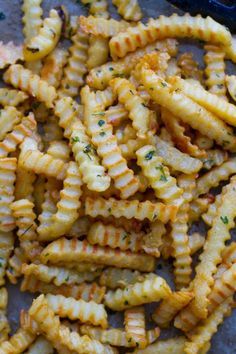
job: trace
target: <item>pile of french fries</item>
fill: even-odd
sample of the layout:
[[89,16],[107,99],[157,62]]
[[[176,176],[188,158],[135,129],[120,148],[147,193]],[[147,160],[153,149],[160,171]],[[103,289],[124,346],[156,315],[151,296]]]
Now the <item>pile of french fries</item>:
[[[44,20],[41,0],[24,0],[22,8],[24,44],[0,43],[0,68],[4,69],[2,77],[6,85],[0,91],[0,252],[0,354],[31,354],[70,353],[89,354],[118,353],[121,347],[127,348],[127,353],[165,354],[172,353],[202,354],[208,352],[212,336],[234,306],[233,296],[236,289],[236,243],[231,240],[230,230],[235,226],[236,208],[236,158],[232,155],[236,150],[236,137],[233,130],[236,125],[236,75],[226,75],[225,59],[229,59],[236,63],[236,43],[227,28],[208,17],[184,15],[161,16],[141,24],[142,12],[137,0],[112,0],[123,20],[110,19],[107,0],[81,0],[88,8],[88,16],[74,16],[63,6],[51,10]],[[21,290],[36,294],[30,309],[21,311],[19,329],[11,336],[7,313],[8,294],[5,285],[6,279],[14,284],[21,280]],[[204,42],[204,68],[200,68],[192,53],[178,53],[179,39],[186,37]],[[172,260],[175,287],[171,288],[165,279],[155,273],[158,259]],[[124,312],[124,328],[113,328],[108,320],[109,311]],[[159,339],[162,330],[173,325],[182,331],[182,335],[166,340]],[[191,225],[202,219],[208,227],[206,238],[199,233],[191,233]],[[150,319],[145,318],[145,304],[154,303],[155,308]],[[201,249],[195,270],[192,263],[193,255]],[[64,39],[72,41],[68,50],[62,43]],[[220,187],[221,192],[215,196],[212,187]]]

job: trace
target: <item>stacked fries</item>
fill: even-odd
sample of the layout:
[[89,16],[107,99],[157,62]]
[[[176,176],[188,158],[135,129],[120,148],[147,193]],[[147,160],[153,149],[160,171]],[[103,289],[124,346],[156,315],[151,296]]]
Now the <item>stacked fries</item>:
[[[112,0],[118,12],[124,19],[120,21],[110,18],[107,0],[82,0],[82,4],[89,4],[89,16],[71,16],[63,5],[51,10],[48,17],[42,18],[41,0],[24,0],[22,8],[25,43],[21,46],[0,43],[0,68],[5,69],[3,80],[8,86],[0,90],[0,240],[0,354],[37,353],[70,353],[89,354],[118,353],[121,346],[135,353],[187,354],[208,353],[213,333],[234,308],[233,296],[236,290],[236,248],[229,231],[235,226],[236,208],[236,158],[230,155],[236,151],[236,137],[233,129],[236,125],[236,76],[226,76],[225,57],[236,62],[236,47],[229,31],[211,18],[172,15],[151,20],[145,25],[139,21],[143,15],[137,0]],[[20,328],[11,336],[7,315],[8,294],[5,286],[6,278],[12,283],[17,283],[22,275],[21,290],[37,293],[30,309],[21,311]],[[189,37],[205,42],[205,69],[201,70],[189,51],[178,56],[178,38]],[[172,257],[175,289],[171,289],[166,280],[154,272],[159,258],[165,260]],[[108,322],[109,311],[124,311],[124,327],[114,329]],[[181,336],[166,340],[158,340],[162,328],[169,328],[172,324],[184,332]],[[190,234],[193,223],[202,219],[209,227],[206,237],[197,233]],[[147,329],[144,304],[156,303],[152,318],[153,329]],[[193,278],[192,255],[203,247]],[[68,51],[59,46],[64,37],[72,42]],[[220,187],[223,180],[225,185],[215,198],[212,187]]]

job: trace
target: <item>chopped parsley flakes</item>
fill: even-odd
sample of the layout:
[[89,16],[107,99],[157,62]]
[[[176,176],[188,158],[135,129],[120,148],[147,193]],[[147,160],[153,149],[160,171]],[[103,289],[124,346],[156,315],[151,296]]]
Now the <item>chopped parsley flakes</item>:
[[151,151],[150,151],[145,155],[145,159],[147,160],[151,160],[155,153],[155,151],[153,150]]
[[80,142],[80,140],[78,136],[74,136],[76,137],[72,137],[71,142],[73,143]]
[[162,165],[158,166],[156,166],[155,169],[160,171],[161,172],[160,181],[166,182],[167,181],[167,177],[166,177],[164,169]]
[[99,119],[98,124],[100,127],[104,125],[105,123],[105,121],[104,120],[100,120]]
[[229,220],[227,216],[220,216],[221,221],[225,224],[228,224],[229,222]]

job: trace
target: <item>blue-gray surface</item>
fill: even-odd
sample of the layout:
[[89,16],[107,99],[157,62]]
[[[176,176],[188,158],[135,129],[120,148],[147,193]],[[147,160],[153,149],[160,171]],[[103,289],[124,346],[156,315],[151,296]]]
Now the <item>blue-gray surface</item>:
[[[6,19],[0,22],[0,40],[4,42],[11,41],[18,42],[22,42],[21,23],[21,14],[20,10],[21,2],[20,0],[0,0],[0,12],[2,12],[6,15]],[[231,354],[236,353],[236,340],[235,336],[236,318],[236,314],[235,312],[231,317],[226,319],[223,325],[219,329],[216,335],[213,337],[211,349],[209,353],[214,354]],[[28,307],[32,298],[31,294],[19,293],[19,287],[10,285],[9,288],[10,297],[8,313],[13,330],[17,328],[20,309]],[[161,0],[138,0],[143,9],[146,17],[155,17],[161,14],[170,15],[174,12],[182,13],[176,10],[173,6],[169,5],[167,1]],[[79,3],[79,1],[73,0],[43,0],[45,12],[47,15],[48,10],[56,5],[65,4],[74,15],[77,14],[85,13],[85,11]],[[200,60],[201,52],[196,45],[185,43],[180,50],[183,51],[186,49],[193,50],[195,54]],[[171,283],[170,274],[166,265],[158,266],[157,273],[167,278]],[[111,321],[113,325],[118,324],[121,320],[111,315]],[[173,334],[173,332],[167,332],[162,334],[164,338]],[[115,13],[114,9],[111,5],[111,11]],[[150,307],[147,312],[151,311]]]

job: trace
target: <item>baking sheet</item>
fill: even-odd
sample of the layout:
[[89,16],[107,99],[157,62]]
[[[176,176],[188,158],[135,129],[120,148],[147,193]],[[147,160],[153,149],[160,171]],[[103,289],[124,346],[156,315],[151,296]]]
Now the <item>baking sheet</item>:
[[[21,29],[21,0],[0,0],[0,12],[4,13],[6,17],[4,20],[0,21],[0,39],[4,42],[12,41],[19,43],[23,40]],[[234,334],[236,325],[236,313],[234,310],[234,314],[231,317],[226,319],[224,323],[219,329],[216,335],[213,337],[211,349],[209,353],[213,354],[231,354],[236,353],[236,339]],[[16,286],[8,284],[9,294],[8,316],[10,320],[13,333],[18,326],[19,314],[21,309],[28,308],[33,298],[31,294],[24,293],[20,293],[18,285]],[[161,14],[170,15],[174,12],[182,13],[178,10],[177,10],[166,1],[162,0],[138,0],[143,9],[145,17],[156,17]],[[66,5],[72,15],[86,14],[86,8],[82,6],[78,0],[44,0],[43,3],[44,11],[44,15],[48,14],[49,9],[62,4]],[[157,273],[166,278],[170,285],[172,284],[171,270],[170,265],[159,262],[157,268]],[[201,51],[199,47],[186,41],[181,47],[179,51],[183,52],[189,50],[193,51],[196,57],[201,61]],[[113,326],[120,326],[122,323],[122,317],[118,318],[111,313],[110,316],[110,321]],[[174,335],[178,331],[173,329],[169,331],[162,331],[161,337],[167,338]],[[146,311],[149,315],[152,311],[152,307],[148,306]],[[112,14],[116,13],[114,7],[110,5],[110,10]],[[230,72],[235,71],[231,64]]]

